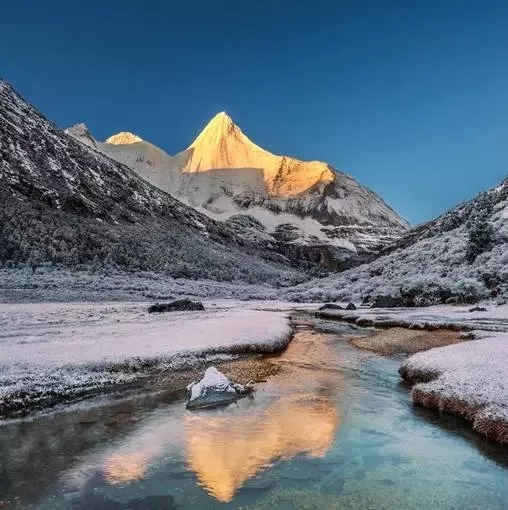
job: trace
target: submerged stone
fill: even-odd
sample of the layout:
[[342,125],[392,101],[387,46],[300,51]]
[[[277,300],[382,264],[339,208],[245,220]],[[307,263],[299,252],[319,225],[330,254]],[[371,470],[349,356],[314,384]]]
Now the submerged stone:
[[189,393],[188,400],[186,406],[187,409],[195,409],[227,404],[235,401],[251,392],[251,389],[242,385],[231,383],[227,377],[214,367],[210,367],[206,370],[202,379],[198,382],[194,382],[187,386]]

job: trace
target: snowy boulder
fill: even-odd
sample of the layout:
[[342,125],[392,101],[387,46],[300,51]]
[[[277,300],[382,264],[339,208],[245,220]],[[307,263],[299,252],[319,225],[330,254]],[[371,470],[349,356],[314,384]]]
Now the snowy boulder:
[[173,312],[176,311],[204,311],[205,309],[201,302],[194,302],[188,299],[182,299],[180,300],[176,300],[170,303],[157,303],[148,307],[148,312],[151,313]]
[[189,393],[188,400],[186,406],[187,409],[195,409],[209,407],[231,403],[248,394],[252,391],[249,387],[245,387],[239,384],[232,384],[227,377],[214,367],[210,367],[206,370],[202,379],[198,382],[194,382],[187,386]]

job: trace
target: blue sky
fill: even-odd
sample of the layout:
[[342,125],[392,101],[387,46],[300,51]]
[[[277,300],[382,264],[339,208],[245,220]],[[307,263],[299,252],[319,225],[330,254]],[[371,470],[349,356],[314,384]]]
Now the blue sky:
[[508,2],[492,0],[369,1],[365,0],[220,0],[156,1],[112,0],[77,2],[19,0],[2,5],[0,20],[0,75],[62,128],[83,120],[99,140],[121,130],[133,131],[172,154],[186,147],[214,113],[225,109],[252,140],[271,151],[309,159],[321,159],[350,174],[379,193],[392,206],[414,224],[432,218],[452,206],[499,182],[508,171]]

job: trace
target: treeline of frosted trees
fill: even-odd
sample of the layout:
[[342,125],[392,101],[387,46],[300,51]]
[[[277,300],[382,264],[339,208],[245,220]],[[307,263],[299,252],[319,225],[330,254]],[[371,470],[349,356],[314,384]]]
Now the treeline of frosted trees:
[[247,254],[233,246],[223,246],[198,234],[176,222],[157,222],[152,219],[146,224],[112,224],[91,218],[68,214],[41,205],[6,199],[0,210],[0,265],[6,267],[30,266],[34,269],[41,266],[60,266],[87,269],[98,269],[110,266],[131,272],[142,271],[153,271],[176,277],[195,279],[209,279],[221,281],[241,281],[249,283],[269,283],[273,285],[289,285],[303,281],[304,277],[294,269],[262,260],[256,256]]

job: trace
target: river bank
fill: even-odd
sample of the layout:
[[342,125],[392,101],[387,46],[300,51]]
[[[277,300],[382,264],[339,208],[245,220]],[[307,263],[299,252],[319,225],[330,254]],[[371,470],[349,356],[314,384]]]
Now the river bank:
[[[184,312],[155,315],[146,313],[147,303],[1,304],[0,311],[2,370],[0,377],[0,414],[4,417],[16,417],[108,393],[115,397],[150,386],[152,391],[164,390],[181,391],[190,381],[198,379],[204,367],[215,364],[233,380],[240,383],[263,380],[269,363],[257,361],[256,355],[279,352],[288,346],[294,329],[289,316],[294,304],[273,301],[259,302],[220,300],[206,302],[206,312]],[[411,357],[403,363],[399,373],[413,385],[412,396],[415,403],[458,414],[472,422],[474,429],[497,441],[506,442],[508,435],[508,383],[504,374],[508,361],[505,338],[508,331],[508,307],[491,307],[483,311],[471,311],[464,307],[435,307],[424,309],[397,309],[319,310],[317,316],[326,320],[314,321],[310,318],[316,304],[297,306],[309,312],[295,329],[305,326],[305,321],[318,331],[333,332],[335,327],[355,347],[386,355],[404,355],[427,351],[424,355]],[[440,361],[446,351],[437,349],[450,344],[450,362],[445,366]],[[349,333],[340,324],[344,322],[352,323]],[[237,364],[237,358],[247,356],[243,363]],[[468,358],[476,360],[473,366]]]
[[414,354],[403,362],[399,369],[400,375],[412,385],[411,395],[415,404],[460,416],[470,422],[475,431],[499,443],[508,443],[508,350],[508,305],[495,306],[491,305],[484,307],[438,306],[415,309],[361,309],[351,312],[333,309],[319,310],[316,315],[324,318],[384,329],[369,337],[352,339],[351,343],[357,347],[367,349],[380,354]]
[[1,354],[0,389],[0,416],[11,417],[62,404],[111,392],[132,390],[165,374],[175,380],[188,378],[185,373],[209,364],[231,361],[241,355],[274,353],[284,349],[291,339],[292,329],[287,312],[278,310],[262,310],[263,303],[246,303],[232,302],[227,307],[207,302],[207,311],[148,314],[146,303],[86,303],[0,304],[0,350]]

